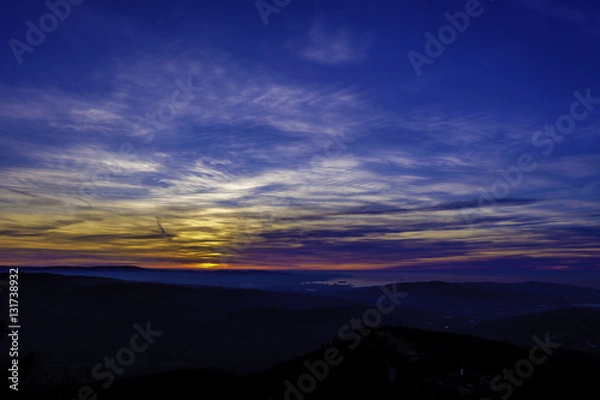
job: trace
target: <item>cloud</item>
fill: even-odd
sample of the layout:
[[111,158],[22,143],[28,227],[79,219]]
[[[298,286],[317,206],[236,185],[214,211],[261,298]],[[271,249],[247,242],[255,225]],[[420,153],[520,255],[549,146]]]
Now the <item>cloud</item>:
[[[331,66],[364,63],[372,50],[370,36],[348,27],[332,26],[318,18],[306,33],[288,42],[291,52],[269,52],[268,60],[242,51],[235,56],[197,44],[197,35],[185,42],[167,43],[159,30],[139,48],[129,42],[119,58],[107,55],[93,72],[83,69],[71,80],[83,83],[78,91],[58,80],[0,83],[0,118],[4,125],[0,193],[0,258],[34,261],[79,263],[94,257],[97,262],[211,264],[228,250],[234,250],[233,262],[240,266],[358,266],[423,265],[514,257],[532,260],[592,258],[597,212],[596,191],[598,156],[575,157],[566,143],[563,154],[545,162],[537,171],[524,177],[522,188],[493,207],[481,207],[482,216],[469,229],[460,212],[475,209],[480,187],[488,188],[499,176],[496,170],[514,165],[516,156],[532,149],[531,134],[543,125],[536,105],[517,112],[486,98],[505,98],[501,87],[478,87],[478,96],[467,96],[466,87],[450,92],[458,78],[408,91],[401,76],[382,74],[380,81],[369,81],[369,87],[339,73],[331,82]],[[558,7],[556,2],[528,1],[540,12],[577,23],[586,19],[578,10]],[[189,84],[194,97],[168,117],[154,124],[181,85]],[[592,151],[597,127],[583,127],[577,144]],[[120,145],[133,142],[137,156],[122,157]],[[79,197],[82,186],[91,185],[93,196]],[[478,97],[484,89],[491,89],[499,96]],[[587,197],[569,192],[576,183]]]
[[523,5],[544,15],[554,18],[568,21],[580,24],[588,22],[588,15],[584,10],[580,9],[573,5],[559,1],[551,0],[520,0]]
[[370,46],[370,38],[365,35],[361,36],[352,32],[350,29],[346,28],[333,29],[326,27],[322,19],[317,19],[309,30],[298,44],[300,50],[296,53],[302,58],[319,64],[328,65],[336,65],[343,64],[358,63],[365,60]]

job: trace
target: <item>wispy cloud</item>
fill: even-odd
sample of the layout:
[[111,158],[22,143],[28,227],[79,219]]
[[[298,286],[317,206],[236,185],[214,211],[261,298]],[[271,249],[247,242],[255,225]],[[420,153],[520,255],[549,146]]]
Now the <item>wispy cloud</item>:
[[[530,260],[531,265],[572,265],[584,258],[594,260],[597,254],[598,190],[597,111],[561,142],[552,158],[541,158],[530,137],[569,106],[573,99],[549,98],[549,92],[571,94],[574,75],[559,75],[563,68],[540,69],[539,61],[520,49],[540,46],[523,33],[523,43],[495,43],[491,34],[483,45],[471,35],[461,35],[461,44],[446,55],[444,73],[417,82],[402,75],[402,47],[413,17],[405,6],[402,15],[378,11],[376,25],[353,24],[354,19],[340,15],[336,23],[323,17],[285,26],[277,36],[228,23],[225,31],[215,22],[200,23],[179,4],[164,14],[165,21],[155,25],[155,18],[117,15],[119,6],[103,14],[104,3],[96,3],[94,11],[67,41],[77,49],[65,57],[60,46],[44,48],[57,64],[38,75],[22,70],[0,79],[0,156],[0,259],[36,263],[81,263],[87,261],[174,265],[215,264],[224,252],[236,249],[235,266],[322,267],[412,266],[508,259]],[[523,176],[523,183],[495,206],[478,208],[482,216],[468,228],[460,211],[477,209],[478,188],[489,188],[524,151],[536,155],[539,169]],[[558,19],[587,27],[594,23],[591,13],[559,1],[518,0],[551,29]],[[169,112],[173,97],[183,84],[192,95],[189,102]],[[594,77],[586,44],[579,75]],[[195,15],[208,15],[213,7],[221,14],[218,1]],[[129,144],[135,154],[122,154],[123,144]],[[93,69],[80,68],[81,63],[94,64]],[[487,51],[498,44],[503,52]],[[519,73],[511,68],[519,61]]]
[[579,8],[574,5],[558,0],[520,0],[523,5],[544,15],[554,18],[568,21],[576,23],[585,23],[589,20],[588,15],[584,10]]
[[371,42],[369,35],[365,34],[360,35],[348,28],[334,28],[327,26],[323,19],[319,18],[314,21],[312,26],[305,35],[292,46],[299,46],[298,55],[303,58],[320,64],[331,65],[358,63],[364,60],[367,56]]

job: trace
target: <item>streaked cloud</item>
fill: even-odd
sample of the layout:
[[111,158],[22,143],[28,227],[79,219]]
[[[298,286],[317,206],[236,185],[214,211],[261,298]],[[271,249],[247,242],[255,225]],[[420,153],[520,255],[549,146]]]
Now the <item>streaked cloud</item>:
[[371,44],[371,40],[368,34],[359,34],[353,31],[349,28],[333,28],[327,25],[322,18],[317,18],[311,27],[303,38],[293,42],[293,46],[299,46],[300,48],[298,55],[303,58],[316,63],[326,65],[334,65],[356,63],[363,61],[367,56]]
[[576,23],[584,23],[588,21],[588,16],[586,12],[574,5],[569,3],[557,0],[520,0],[525,6],[547,16]]
[[[405,39],[441,22],[433,19],[421,27],[419,12],[399,13],[397,2],[369,23],[372,14],[344,17],[353,7],[338,7],[339,19],[324,11],[318,19],[311,12],[273,32],[258,31],[247,21],[210,21],[211,9],[221,16],[223,4],[191,5],[199,14],[184,16],[179,7],[165,5],[163,25],[150,18],[136,18],[136,11],[122,15],[98,3],[86,23],[72,21],[78,36],[68,38],[64,56],[58,43],[34,54],[49,65],[42,75],[10,68],[0,82],[0,174],[0,256],[3,263],[64,264],[112,263],[198,267],[209,265],[268,268],[455,268],[492,263],[502,270],[509,263],[524,263],[518,268],[594,268],[598,266],[598,133],[600,115],[593,113],[546,158],[531,142],[532,134],[567,110],[573,100],[571,92],[593,86],[598,69],[589,63],[589,43],[574,49],[557,42],[555,52],[566,52],[579,61],[577,74],[553,63],[540,67],[540,43],[523,34],[523,44],[506,43],[504,32],[515,10],[488,20],[490,24],[502,24],[502,37],[465,35],[439,65],[443,72],[416,82],[412,73],[403,73]],[[480,189],[488,190],[523,153],[531,153],[540,166],[494,204],[479,204]],[[527,6],[553,18],[531,18],[531,23],[556,24],[555,18],[590,26],[590,14],[562,3],[530,0]],[[477,212],[480,218],[467,225],[462,212]],[[516,33],[528,32],[529,26],[514,27]],[[511,50],[499,56],[488,49]],[[293,18],[294,9],[287,8],[285,18]],[[80,63],[95,67],[83,70]]]

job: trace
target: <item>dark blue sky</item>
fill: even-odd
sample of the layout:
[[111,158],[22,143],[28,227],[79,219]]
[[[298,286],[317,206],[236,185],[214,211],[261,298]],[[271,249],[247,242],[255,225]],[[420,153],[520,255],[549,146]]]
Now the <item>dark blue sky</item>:
[[206,1],[151,2],[39,1],[27,0],[5,7],[0,20],[3,49],[0,53],[0,173],[0,262],[7,264],[68,264],[133,263],[146,266],[289,268],[489,268],[491,273],[553,269],[592,270],[600,266],[598,239],[600,235],[600,142],[597,135],[600,124],[600,7],[594,1],[523,0],[363,2],[345,1]]

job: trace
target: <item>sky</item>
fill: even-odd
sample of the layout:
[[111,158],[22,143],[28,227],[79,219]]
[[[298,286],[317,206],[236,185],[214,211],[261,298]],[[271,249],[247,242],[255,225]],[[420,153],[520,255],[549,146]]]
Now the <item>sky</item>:
[[5,5],[0,20],[0,237],[0,265],[130,265],[175,268],[345,269],[362,270],[385,268],[456,271],[481,270],[497,275],[541,271],[597,271],[600,266],[600,139],[600,6],[594,1],[533,0],[389,1],[242,0],[166,2],[26,0]]

